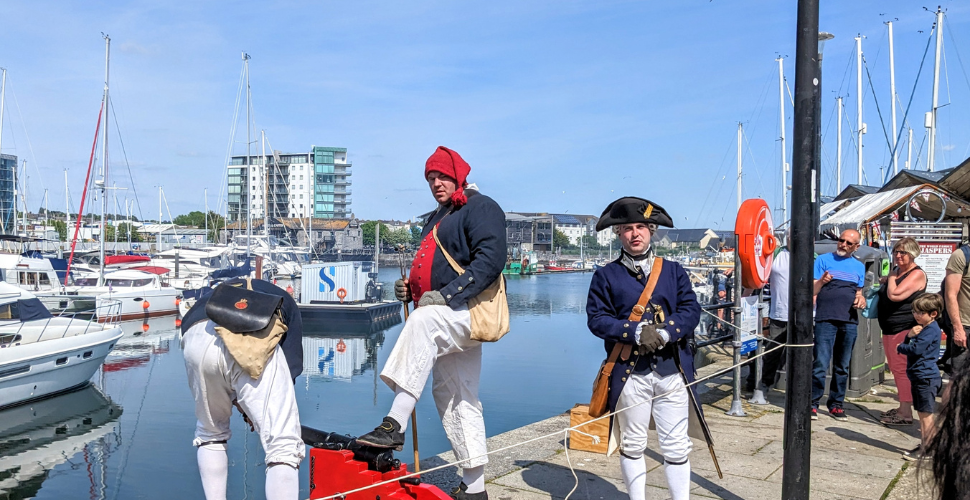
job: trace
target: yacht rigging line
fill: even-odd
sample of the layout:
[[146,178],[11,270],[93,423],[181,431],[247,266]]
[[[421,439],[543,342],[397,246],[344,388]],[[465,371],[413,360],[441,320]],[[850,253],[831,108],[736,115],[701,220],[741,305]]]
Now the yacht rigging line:
[[[916,91],[919,79],[922,73],[922,70],[924,66],[930,45],[934,38],[933,32],[932,31],[927,40],[927,44],[919,67],[917,73],[909,99],[902,118],[902,123],[907,123],[907,119]],[[903,126],[897,133],[897,150],[903,131]],[[919,157],[918,154],[916,163],[918,165]],[[915,170],[915,164],[910,167]]]
[[[133,192],[134,199],[139,211],[139,218],[143,220],[144,219],[139,199],[137,193],[125,147],[121,133],[118,119],[115,113],[113,102],[109,95],[110,110],[115,121],[116,126],[115,126],[118,136],[129,177],[131,188]],[[117,205],[116,207],[115,206],[117,212]]]
[[244,68],[240,73],[236,99],[234,106],[234,110],[229,140],[227,146],[226,154],[224,163],[226,166],[224,170],[223,177],[216,206],[221,208],[223,200],[223,195],[226,194],[226,219],[228,219],[228,194],[226,191],[228,184],[228,174],[230,166],[232,149],[236,127],[239,115],[239,105],[241,98],[244,85]]
[[[958,49],[958,45],[953,34],[953,30],[948,30],[947,33],[950,37],[959,65],[964,77],[967,84],[968,89],[970,89],[970,77],[967,73],[966,67],[963,62]],[[970,142],[968,142],[968,145],[963,156],[967,156],[970,151]],[[949,17],[945,14],[944,12],[944,17]],[[948,85],[948,94],[949,92],[949,83]]]
[[64,278],[64,285],[67,285],[68,277],[70,273],[79,231],[81,226],[84,205],[90,180],[92,167],[95,153],[98,142],[98,138],[101,126],[102,117],[104,114],[104,109],[107,103],[105,99],[102,99],[102,104],[99,112],[95,136],[92,146],[85,182],[80,205],[78,212],[74,234],[71,243],[71,250]]
[[[872,97],[876,107],[877,112],[887,145],[891,153],[895,154],[895,148],[893,147],[891,139],[886,128],[885,119],[881,113],[881,109],[878,102],[879,100],[877,97],[874,91]],[[863,66],[865,69],[866,75],[869,82],[870,89],[874,89],[874,84],[872,80],[871,75],[867,61],[863,54]],[[887,182],[890,175],[890,171],[887,167],[886,173],[881,181],[884,185]]]
[[[39,169],[37,161],[33,150],[32,145],[21,110],[15,91],[11,87],[10,92],[12,93],[14,100],[22,125],[33,165],[37,174],[41,181],[41,185],[46,191],[47,187],[44,178]],[[15,147],[16,145],[16,139],[15,142]]]

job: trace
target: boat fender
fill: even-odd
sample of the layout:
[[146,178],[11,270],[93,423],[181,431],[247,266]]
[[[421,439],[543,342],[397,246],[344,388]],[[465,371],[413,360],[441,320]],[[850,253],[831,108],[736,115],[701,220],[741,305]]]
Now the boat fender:
[[735,229],[737,244],[737,250],[741,266],[742,287],[750,289],[761,289],[768,281],[776,243],[773,233],[773,223],[770,210],[765,200],[756,198],[745,200],[742,204],[738,212]]
[[145,310],[149,309],[150,305],[150,303],[146,300],[142,302],[142,306]]

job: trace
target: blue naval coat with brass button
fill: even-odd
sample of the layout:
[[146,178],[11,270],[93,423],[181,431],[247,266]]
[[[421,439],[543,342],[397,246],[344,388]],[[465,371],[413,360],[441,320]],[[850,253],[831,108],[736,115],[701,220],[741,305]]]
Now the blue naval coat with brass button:
[[[635,344],[629,360],[617,360],[612,372],[609,394],[609,411],[614,411],[619,396],[630,374],[646,374],[654,370],[660,377],[679,373],[673,356],[679,356],[688,383],[693,382],[695,374],[692,348],[687,344],[700,320],[701,310],[687,273],[678,262],[664,260],[660,275],[642,321],[653,320],[652,313],[656,304],[663,312],[664,320],[662,326],[669,336],[669,341],[659,350],[650,354],[640,353],[635,338],[637,323],[629,320],[632,309],[637,303],[647,283],[647,273],[634,273],[617,259],[596,271],[592,277],[587,302],[588,327],[593,334],[603,339],[605,350],[608,356],[616,343]],[[653,260],[645,259],[641,264],[648,272]]]

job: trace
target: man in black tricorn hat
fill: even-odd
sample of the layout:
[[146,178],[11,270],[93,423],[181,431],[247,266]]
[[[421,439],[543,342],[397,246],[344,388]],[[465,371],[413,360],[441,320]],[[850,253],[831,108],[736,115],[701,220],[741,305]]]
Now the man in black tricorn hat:
[[700,309],[687,274],[679,263],[655,257],[651,245],[651,238],[658,225],[673,227],[671,219],[663,208],[643,198],[625,197],[613,202],[605,209],[596,226],[597,231],[611,227],[624,247],[619,258],[596,271],[591,282],[587,304],[588,326],[593,334],[603,339],[608,357],[616,356],[610,382],[608,408],[611,412],[628,408],[612,418],[609,454],[619,448],[622,475],[632,500],[644,500],[647,468],[644,458],[651,419],[655,422],[664,464],[664,470],[671,497],[675,500],[688,499],[690,486],[690,465],[688,456],[693,447],[687,428],[692,412],[703,419],[695,399],[685,386],[694,380],[693,350],[687,343],[699,321]]

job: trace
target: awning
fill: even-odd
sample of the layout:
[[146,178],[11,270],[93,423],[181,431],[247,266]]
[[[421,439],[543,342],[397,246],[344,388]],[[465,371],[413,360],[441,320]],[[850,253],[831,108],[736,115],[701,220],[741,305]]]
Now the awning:
[[142,266],[130,268],[130,270],[135,270],[142,271],[158,275],[163,275],[167,273],[171,272],[171,270],[167,268],[159,266]]
[[110,255],[105,257],[105,265],[125,264],[141,262],[150,262],[151,258],[147,256],[133,255]]
[[[954,198],[936,186],[923,184],[862,196],[851,204],[821,222],[820,231],[834,230],[838,232],[847,229],[861,229],[864,224],[885,218],[891,218],[892,213],[896,212],[899,220],[905,220],[907,205],[911,217],[934,222],[939,218],[943,207],[942,196],[946,204],[946,213],[943,220],[970,217],[970,203],[958,198]],[[915,194],[919,194],[911,202],[910,199]]]

